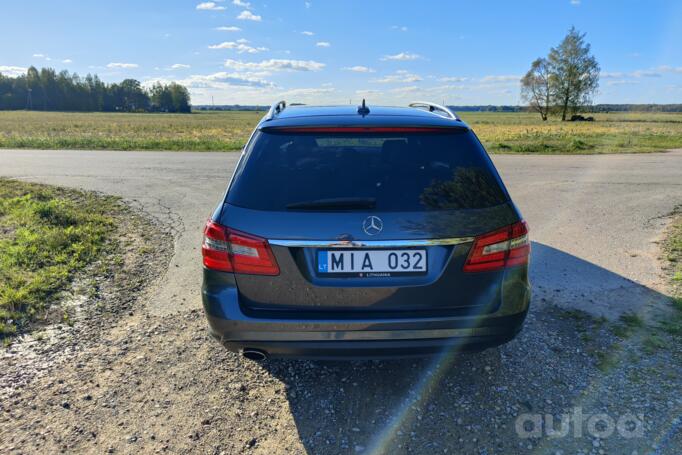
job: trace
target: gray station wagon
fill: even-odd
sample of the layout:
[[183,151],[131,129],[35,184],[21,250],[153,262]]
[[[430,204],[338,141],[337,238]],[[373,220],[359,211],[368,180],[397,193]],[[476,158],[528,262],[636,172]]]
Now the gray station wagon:
[[414,103],[407,107],[372,107],[363,102],[361,106],[287,106],[284,101],[274,104],[255,129],[240,158],[224,197],[205,226],[202,249],[204,269],[203,302],[211,334],[228,348],[241,351],[245,357],[258,360],[273,357],[328,358],[374,358],[436,354],[446,351],[478,350],[508,342],[520,331],[530,302],[528,267],[530,248],[528,228],[506,190],[487,153],[472,130],[446,107],[426,102]]

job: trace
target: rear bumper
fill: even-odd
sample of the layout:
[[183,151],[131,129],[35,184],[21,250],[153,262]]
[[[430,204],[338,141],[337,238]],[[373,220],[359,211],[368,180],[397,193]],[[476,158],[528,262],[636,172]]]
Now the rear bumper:
[[264,351],[271,357],[287,357],[321,359],[341,358],[356,359],[372,359],[388,357],[406,357],[438,354],[447,351],[463,351],[480,350],[505,343],[514,338],[521,329],[527,313],[530,296],[530,288],[527,281],[505,302],[493,313],[485,312],[454,316],[382,318],[377,317],[332,319],[285,318],[256,316],[247,313],[240,306],[236,287],[227,285],[224,281],[220,287],[204,286],[202,292],[203,302],[211,335],[231,350],[256,349]]
[[503,344],[513,339],[521,329],[526,312],[512,318],[506,318],[504,326],[451,329],[417,330],[326,331],[312,332],[244,332],[237,334],[241,339],[234,339],[235,333],[223,329],[225,321],[208,316],[211,335],[230,350],[256,349],[265,352],[269,357],[284,358],[330,359],[371,359],[436,355],[451,352],[478,351]]

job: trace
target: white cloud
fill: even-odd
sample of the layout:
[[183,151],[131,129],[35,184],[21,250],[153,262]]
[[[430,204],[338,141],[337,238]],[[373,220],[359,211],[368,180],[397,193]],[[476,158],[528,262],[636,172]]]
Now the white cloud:
[[363,90],[357,90],[354,92],[358,95],[362,96],[379,95],[382,93],[381,91],[372,89],[365,89]]
[[323,88],[301,88],[291,89],[281,93],[283,96],[287,97],[316,96],[330,93],[335,91],[335,88],[325,87]]
[[420,90],[420,87],[416,86],[404,86],[406,87],[402,87],[391,89],[390,92],[398,94],[403,94],[412,93],[416,92]]
[[217,27],[216,30],[220,31],[237,32],[242,30],[241,28],[234,26],[220,26],[222,27]]
[[302,31],[301,34],[308,36],[313,36],[314,34],[314,32],[310,31]]
[[229,59],[224,62],[225,67],[234,69],[238,71],[266,71],[270,72],[283,71],[321,71],[325,66],[325,64],[310,60],[307,61],[303,60],[276,59],[264,60],[260,62],[247,62]]
[[253,54],[269,50],[265,47],[253,47],[246,44],[247,40],[241,39],[234,42],[225,42],[218,44],[209,46],[208,49],[229,49],[236,50],[238,54],[244,53],[248,53]]
[[67,64],[73,63],[73,61],[72,60],[67,58],[68,59],[64,59],[63,58],[62,63]]
[[404,32],[406,32],[408,29],[408,27],[404,26],[393,25],[391,28],[394,30],[398,30]]
[[195,88],[225,88],[225,85],[259,87],[275,87],[275,84],[262,78],[258,73],[240,72],[235,72],[231,73],[225,72],[220,72],[207,75],[193,75],[183,81],[188,87]]
[[412,53],[408,52],[403,52],[393,55],[387,55],[380,59],[383,61],[387,61],[391,60],[396,61],[407,61],[416,60],[422,58],[419,54]]
[[468,80],[468,78],[466,77],[442,77],[437,79],[440,81],[443,82],[463,82]]
[[215,2],[201,2],[203,3],[199,3],[196,7],[197,10],[203,10],[216,11],[225,10],[225,7],[217,5]]
[[26,74],[27,70],[28,69],[24,67],[12,66],[4,66],[0,65],[0,73],[4,75],[4,76],[15,77],[25,74]]
[[682,73],[682,68],[676,68],[664,65],[654,69],[638,70],[627,72],[600,72],[600,78],[611,79],[637,78],[648,77],[662,77],[663,73],[678,72]]
[[251,12],[252,11],[244,10],[237,17],[237,19],[242,20],[247,20],[259,22],[263,19],[260,15],[256,15]]
[[312,4],[311,2],[307,1],[305,2],[304,3],[305,7],[307,8],[311,8]]
[[405,70],[397,70],[394,74],[385,76],[377,79],[374,79],[370,82],[385,83],[411,83],[418,82],[423,80],[420,76],[410,73]]
[[657,70],[662,72],[669,73],[669,72],[676,73],[682,73],[682,67],[673,67],[666,65],[662,65],[657,68]]
[[580,5],[581,4],[581,0],[570,0],[570,4],[576,6]]
[[662,76],[660,72],[655,71],[651,70],[638,70],[631,73],[630,73],[632,77],[660,77]]
[[206,75],[196,75],[183,79],[168,79],[158,78],[145,80],[142,86],[149,87],[156,83],[167,84],[171,82],[176,82],[188,88],[192,97],[193,104],[206,104],[211,102],[214,95],[216,104],[263,104],[270,103],[274,98],[281,99],[274,94],[277,87],[268,83],[264,85],[256,81],[241,78],[239,74],[217,73]]
[[317,42],[316,45],[318,47],[322,47],[327,48],[331,46],[331,43],[324,41],[319,41],[321,42]]
[[201,2],[203,3],[199,3],[196,7],[197,10],[214,11],[221,11],[227,9],[223,6],[218,5],[214,2]]
[[140,65],[133,63],[127,63],[114,62],[107,64],[107,68],[108,68],[131,69],[140,67],[138,66]]
[[32,55],[32,57],[37,58],[46,58],[46,55],[45,55],[41,53],[36,53]]
[[627,80],[619,79],[617,80],[611,80],[607,81],[607,86],[630,85],[639,84],[639,81],[635,80]]
[[186,69],[190,68],[190,65],[186,64],[183,64],[178,63],[171,65],[170,69]]
[[348,67],[343,67],[342,70],[361,73],[373,73],[376,71],[373,69],[365,66],[357,65],[356,66]]
[[332,86],[325,84],[315,87],[279,87],[271,82],[261,79],[249,72],[221,72],[211,74],[195,75],[185,78],[158,78],[148,79],[143,82],[144,87],[148,87],[158,82],[167,84],[174,81],[189,88],[194,104],[208,104],[214,99],[216,104],[269,104],[274,99],[285,99],[296,102],[313,103],[329,103],[338,102],[337,90]]
[[443,85],[431,87],[424,89],[427,92],[446,92],[454,90],[464,90],[468,88],[468,86],[463,85],[459,85],[445,84],[447,85]]
[[519,82],[522,76],[510,75],[489,75],[491,76],[486,76],[481,79],[481,82],[486,83],[498,83],[515,82]]
[[246,8],[251,8],[251,4],[248,2],[247,2],[240,0],[233,0],[232,3],[234,5]]

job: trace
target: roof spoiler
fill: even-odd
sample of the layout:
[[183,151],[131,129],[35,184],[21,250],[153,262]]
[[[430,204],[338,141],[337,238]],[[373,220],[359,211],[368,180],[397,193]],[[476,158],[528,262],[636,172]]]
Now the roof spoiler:
[[286,108],[287,104],[285,100],[282,100],[275,103],[271,106],[269,110],[266,114],[264,118],[265,122],[273,119]]
[[439,111],[445,114],[445,116],[450,118],[454,120],[460,120],[460,118],[448,108],[444,106],[437,104],[425,101],[417,101],[409,104],[409,107],[421,109],[425,109],[431,112]]

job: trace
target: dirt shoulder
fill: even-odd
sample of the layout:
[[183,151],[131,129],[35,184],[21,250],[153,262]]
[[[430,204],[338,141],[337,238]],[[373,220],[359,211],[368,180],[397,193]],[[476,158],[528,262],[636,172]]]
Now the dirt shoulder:
[[[83,387],[81,371],[92,367],[110,349],[106,338],[123,327],[138,326],[137,315],[150,285],[165,274],[173,246],[172,237],[162,226],[116,199],[91,193],[47,187],[50,191],[63,199],[80,202],[86,210],[95,201],[109,210],[107,224],[111,229],[103,243],[103,256],[72,272],[74,276],[54,295],[38,317],[23,325],[22,331],[10,340],[0,354],[0,453],[14,446],[14,450],[22,453],[47,450],[51,452],[61,450],[62,433],[55,434],[53,444],[41,444],[41,438],[22,436],[24,442],[7,446],[14,438],[15,431],[6,419],[27,425],[32,414],[35,423],[49,434],[54,433],[49,422],[64,418],[49,407],[55,398],[48,391],[59,389],[60,400],[56,403],[64,410],[70,409],[69,399],[75,405],[77,401],[71,394],[64,391],[63,385],[75,380],[78,388]],[[46,186],[21,184],[36,192]],[[34,404],[44,399],[46,408]]]

